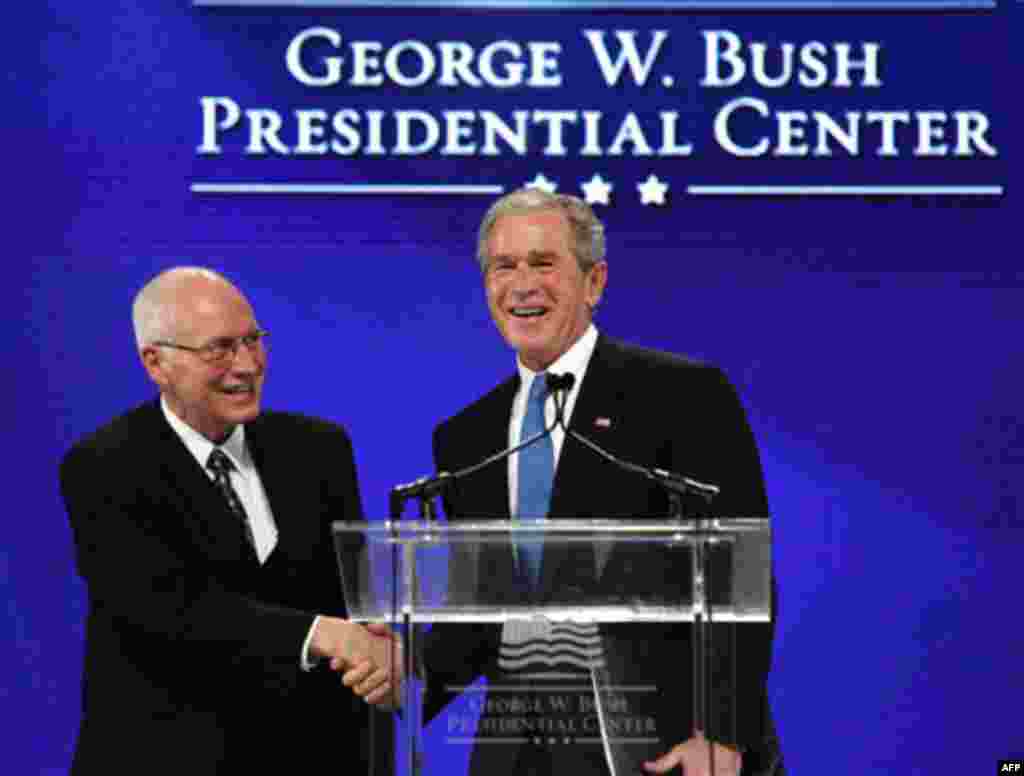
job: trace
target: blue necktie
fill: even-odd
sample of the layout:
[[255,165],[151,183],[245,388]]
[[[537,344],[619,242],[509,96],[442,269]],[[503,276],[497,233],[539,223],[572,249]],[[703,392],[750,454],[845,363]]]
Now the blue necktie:
[[[541,520],[547,517],[550,505],[554,473],[554,454],[552,438],[549,434],[518,453],[518,482],[517,517],[520,521]],[[520,435],[521,442],[545,430],[544,405],[546,389],[546,374],[540,374],[535,377],[531,385]],[[516,548],[521,573],[535,589],[539,580],[542,555],[542,544],[538,541],[519,541]]]

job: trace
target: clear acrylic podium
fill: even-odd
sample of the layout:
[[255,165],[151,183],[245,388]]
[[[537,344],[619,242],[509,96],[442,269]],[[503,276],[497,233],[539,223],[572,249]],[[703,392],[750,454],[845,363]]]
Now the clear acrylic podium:
[[[389,623],[402,636],[392,658],[404,667],[403,706],[393,729],[378,723],[374,735],[397,735],[395,773],[426,776],[467,772],[498,776],[510,772],[523,746],[548,748],[553,772],[638,773],[640,761],[656,758],[700,729],[710,738],[730,745],[737,740],[737,721],[744,699],[737,692],[737,659],[742,660],[743,627],[771,621],[771,545],[768,521],[760,517],[674,521],[547,520],[525,523],[498,521],[334,523],[333,530],[346,602],[353,621]],[[525,579],[520,560],[532,548],[541,549],[540,576]]]

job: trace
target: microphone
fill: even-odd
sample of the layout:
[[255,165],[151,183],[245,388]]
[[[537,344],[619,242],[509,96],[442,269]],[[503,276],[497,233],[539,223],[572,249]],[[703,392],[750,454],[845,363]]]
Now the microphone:
[[575,376],[571,373],[567,373],[560,375],[548,374],[547,375],[547,388],[548,396],[559,391],[563,391],[567,392],[571,390],[575,383]]
[[[441,472],[431,477],[422,477],[411,483],[397,485],[392,490],[389,498],[391,519],[396,520],[400,518],[406,502],[414,498],[419,499],[421,506],[421,515],[429,520],[433,519],[433,500],[448,487],[463,477],[468,476],[495,463],[499,462],[549,436],[559,424],[565,429],[563,417],[565,402],[565,395],[575,382],[574,376],[570,373],[555,375],[545,373],[534,379],[546,379],[545,397],[553,396],[556,407],[556,416],[554,422],[541,431],[516,445],[494,454],[479,462],[453,472]],[[561,394],[562,401],[558,402]]]
[[575,383],[575,377],[571,372],[560,375],[547,374],[547,395],[552,396],[555,404],[556,412],[554,425],[562,427],[563,431],[567,430],[564,416],[568,395]]

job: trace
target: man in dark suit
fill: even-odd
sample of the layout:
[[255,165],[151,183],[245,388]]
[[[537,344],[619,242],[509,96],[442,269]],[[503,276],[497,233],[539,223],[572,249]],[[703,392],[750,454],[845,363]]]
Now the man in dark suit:
[[[569,427],[621,458],[719,485],[722,492],[714,513],[729,516],[767,516],[768,511],[757,448],[735,393],[720,370],[675,356],[617,342],[598,333],[591,320],[607,281],[603,228],[587,205],[572,197],[522,189],[494,203],[480,226],[478,254],[491,313],[504,339],[517,352],[519,373],[435,429],[434,450],[437,471],[456,471],[515,444],[554,420],[554,402],[532,390],[545,374],[573,374],[575,382],[566,399],[565,416]],[[609,463],[555,429],[544,464],[527,461],[528,449],[456,483],[445,496],[448,517],[660,518],[669,514],[668,496],[649,481]],[[652,669],[661,692],[648,706],[652,728],[668,746],[632,763],[651,773],[682,769],[687,775],[708,773],[708,750],[702,731],[694,729],[689,703],[690,626],[647,626],[641,639],[625,637],[618,626],[603,629],[604,658],[620,676]],[[715,747],[716,774],[777,772],[779,758],[767,706],[766,679],[771,655],[771,627],[744,625],[737,663],[737,715],[735,739]],[[509,650],[509,628],[482,625],[435,627],[426,638],[425,652],[428,690],[425,712],[429,718],[481,673],[507,691],[509,678],[502,656],[522,654],[517,645]],[[558,732],[583,723],[579,720],[547,721],[549,729],[529,727],[528,713],[522,720],[511,719],[536,742],[538,730],[549,747],[476,745],[471,756],[472,774],[570,772],[574,774],[607,774],[602,747],[561,747]],[[597,577],[605,587],[629,576],[656,590],[675,574],[657,552],[614,554],[599,572],[585,556],[569,557],[546,550],[532,582],[536,596],[577,584],[586,590]],[[501,596],[512,579],[523,579],[519,558],[484,549],[489,565],[481,595]],[[490,699],[478,703],[491,730],[503,724],[501,719],[487,719]],[[532,479],[547,466],[549,473],[539,487]],[[588,650],[593,643],[577,636],[577,644]],[[499,717],[510,703],[495,703]],[[532,426],[530,403],[539,403]]]
[[307,767],[339,773],[365,773],[371,755],[387,758],[387,751],[371,751],[369,705],[390,706],[400,679],[389,671],[392,643],[385,630],[368,631],[348,621],[330,535],[331,521],[363,519],[351,442],[342,427],[297,414],[259,411],[267,357],[266,337],[245,297],[221,275],[199,268],[177,268],[158,275],[139,292],[132,312],[141,359],[161,397],[126,413],[75,445],[61,464],[60,479],[76,542],[78,571],[87,583],[89,598],[81,725],[72,770],[73,774],[222,774],[303,772]]

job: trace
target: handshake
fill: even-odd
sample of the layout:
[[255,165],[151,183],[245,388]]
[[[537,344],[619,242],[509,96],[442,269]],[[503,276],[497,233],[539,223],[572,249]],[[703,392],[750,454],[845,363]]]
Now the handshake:
[[328,659],[331,670],[342,673],[342,682],[369,703],[387,710],[399,707],[403,675],[403,660],[400,640],[387,625],[372,623],[364,626],[335,617],[320,616],[310,642],[309,650],[312,657]]

